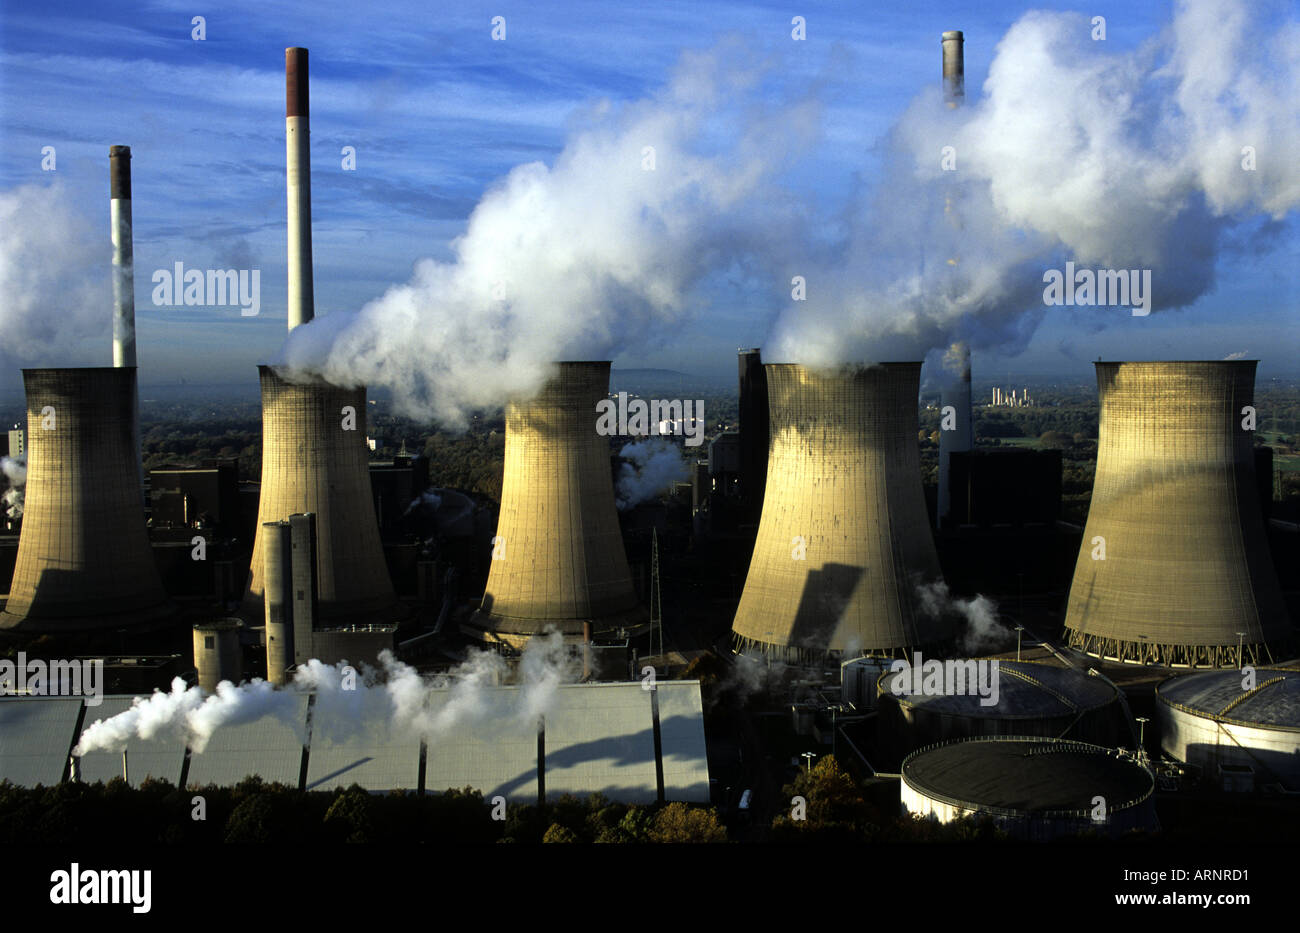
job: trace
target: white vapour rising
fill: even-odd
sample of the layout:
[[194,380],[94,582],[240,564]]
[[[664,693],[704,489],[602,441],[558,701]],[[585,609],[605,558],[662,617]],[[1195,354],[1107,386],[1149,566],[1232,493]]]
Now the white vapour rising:
[[609,359],[660,334],[673,334],[692,308],[691,289],[707,276],[737,271],[755,254],[771,252],[800,205],[782,193],[772,178],[799,151],[817,143],[820,104],[812,97],[766,105],[761,92],[765,79],[752,54],[737,43],[726,42],[708,53],[687,52],[668,87],[649,98],[616,107],[602,100],[550,166],[537,162],[519,165],[483,196],[469,219],[466,232],[452,243],[453,261],[420,260],[409,283],[394,287],[356,312],[324,315],[293,331],[281,354],[289,372],[314,373],[340,384],[382,384],[392,388],[397,409],[453,427],[463,426],[468,411],[499,405],[511,396],[528,396],[542,385],[554,360]]
[[427,507],[432,515],[441,506],[442,498],[437,493],[434,487],[430,487],[421,493],[411,501],[403,515],[410,515],[413,511]]
[[136,697],[130,710],[88,726],[73,753],[78,756],[97,751],[120,751],[133,739],[169,738],[187,744],[195,753],[202,753],[217,729],[272,716],[290,726],[302,741],[306,741],[296,696],[314,692],[313,736],[341,742],[381,727],[394,739],[435,743],[455,729],[470,726],[525,730],[536,728],[537,719],[551,707],[559,684],[576,681],[579,666],[558,632],[532,638],[521,659],[517,691],[492,690],[507,676],[506,663],[493,652],[471,651],[469,658],[447,675],[427,678],[386,651],[380,654],[381,671],[368,670],[349,690],[346,664],[326,665],[313,659],[300,667],[289,690],[278,690],[260,679],[237,686],[223,681],[211,696],[176,677],[169,692],[156,691],[149,697]]
[[0,470],[8,482],[9,487],[0,499],[3,503],[8,517],[12,519],[20,518],[23,514],[25,501],[25,485],[27,472],[24,454],[16,458],[5,456],[0,459]]
[[0,359],[38,362],[41,366],[90,362],[105,357],[111,332],[111,242],[106,228],[99,237],[64,186],[58,182],[48,185],[28,184],[0,192],[0,292],[5,298],[0,304]]
[[[848,233],[828,260],[794,256],[787,271],[807,278],[807,300],[787,305],[765,348],[765,358],[828,366],[848,360],[916,358],[957,338],[1011,352],[1024,347],[1044,313],[1073,313],[1043,306],[1043,273],[1073,259],[1077,267],[1152,270],[1153,309],[1184,307],[1212,289],[1219,254],[1230,250],[1263,251],[1300,200],[1300,110],[1295,100],[1300,81],[1300,26],[1281,3],[1240,4],[1232,0],[1181,0],[1168,27],[1134,50],[1114,52],[1112,43],[1092,40],[1090,20],[1082,14],[1033,11],[1018,20],[999,42],[981,94],[969,87],[965,107],[947,110],[937,84],[915,100],[885,141],[883,174],[842,219]],[[952,147],[956,171],[943,171],[943,147]],[[1115,311],[1083,309],[1098,325]],[[1244,169],[1248,146],[1254,149],[1255,169]]]
[[619,451],[619,456],[630,462],[621,464],[616,485],[617,506],[619,510],[627,510],[662,493],[670,488],[671,484],[689,479],[689,469],[679,449],[671,442],[661,437],[653,437],[646,440],[627,444]]
[[979,595],[969,600],[951,596],[947,584],[943,581],[936,581],[932,583],[919,585],[917,590],[923,612],[937,618],[951,614],[958,615],[965,625],[959,637],[961,650],[971,654],[976,654],[999,648],[1012,638],[1012,632],[998,619],[997,604],[985,596]]

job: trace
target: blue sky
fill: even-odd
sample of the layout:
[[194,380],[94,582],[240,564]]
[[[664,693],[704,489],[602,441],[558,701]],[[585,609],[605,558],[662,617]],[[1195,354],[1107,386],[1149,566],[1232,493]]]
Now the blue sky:
[[[139,352],[143,385],[178,381],[254,383],[256,363],[277,353],[285,328],[284,47],[298,44],[310,48],[316,314],[354,310],[409,278],[419,258],[450,259],[449,246],[486,190],[519,163],[553,160],[585,110],[602,98],[630,102],[661,88],[684,50],[707,50],[731,32],[772,53],[800,81],[835,73],[825,99],[824,132],[812,156],[781,180],[803,199],[833,206],[876,166],[873,148],[921,90],[938,85],[941,31],[965,30],[968,99],[977,96],[998,38],[1031,6],[1015,3],[797,4],[692,2],[647,4],[467,2],[440,9],[417,3],[5,3],[0,26],[0,191],[59,180],[108,239],[107,154],[112,143],[132,146]],[[1217,288],[1191,308],[1141,319],[1089,309],[1047,311],[1023,355],[977,357],[976,378],[1006,373],[1088,375],[1094,358],[1220,358],[1235,351],[1262,360],[1261,375],[1293,374],[1300,351],[1297,294],[1300,236],[1293,214],[1278,226],[1272,251],[1220,259]],[[771,315],[716,286],[700,296],[701,310],[677,332],[652,339],[614,361],[616,366],[663,366],[731,379],[736,347],[762,345]],[[179,261],[189,268],[258,267],[262,276],[262,314],[242,318],[237,308],[154,308],[149,274]],[[1106,16],[1110,45],[1132,48],[1169,21],[1170,3],[1092,2],[1085,9],[1064,2],[1032,5]],[[790,42],[790,19],[806,17],[808,41]],[[506,17],[507,41],[491,41],[491,18]],[[57,148],[57,171],[41,171],[43,146]],[[191,39],[193,15],[206,17],[206,40]],[[356,148],[356,172],[341,167],[343,146]],[[0,380],[12,388],[16,371]]]

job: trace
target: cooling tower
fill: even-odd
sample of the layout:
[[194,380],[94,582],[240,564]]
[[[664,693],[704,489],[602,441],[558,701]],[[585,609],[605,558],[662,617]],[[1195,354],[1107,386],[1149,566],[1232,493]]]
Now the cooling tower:
[[950,636],[947,624],[922,614],[916,586],[942,579],[920,480],[917,405],[921,364],[907,361],[819,374],[792,363],[766,365],[770,414],[770,448],[764,503],[755,548],[733,628],[737,645],[795,662],[821,660],[827,653],[895,655],[945,642]]
[[317,588],[316,620],[338,624],[371,620],[394,608],[395,597],[384,559],[371,493],[366,442],[366,389],[341,388],[318,381],[291,384],[268,366],[260,366],[263,439],[259,516],[244,606],[245,617],[259,625],[264,618],[264,589],[263,522],[285,521],[297,513],[315,513]]
[[65,632],[129,626],[161,618],[170,611],[147,535],[132,436],[137,373],[134,367],[23,370],[28,408],[28,467],[23,524],[7,608],[0,618],[0,628],[39,632]]
[[1094,656],[1161,665],[1236,666],[1240,643],[1248,662],[1270,661],[1288,640],[1289,626],[1268,546],[1256,489],[1253,431],[1243,428],[1244,408],[1253,405],[1255,361],[1096,363],[1100,400],[1099,450],[1090,510],[1070,594],[1065,625],[1069,644]]
[[610,362],[561,362],[555,375],[532,400],[513,400],[507,404],[502,501],[488,582],[480,610],[475,614],[473,625],[514,642],[552,626],[566,635],[581,638],[585,622],[597,632],[640,624],[648,615],[637,603],[625,554],[615,506],[608,439],[596,434],[597,403],[608,397]]

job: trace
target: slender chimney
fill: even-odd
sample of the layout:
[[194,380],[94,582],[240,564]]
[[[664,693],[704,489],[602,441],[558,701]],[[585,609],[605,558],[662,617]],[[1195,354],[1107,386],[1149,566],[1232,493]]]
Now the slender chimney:
[[[115,145],[110,147],[110,219],[113,250],[113,283],[114,301],[113,324],[113,367],[124,368],[137,366],[134,295],[131,174],[130,167],[131,152],[129,146]],[[139,421],[139,393],[137,384],[133,401],[131,436],[140,483],[143,487],[143,468]]]
[[137,366],[134,303],[130,146],[110,146],[110,209],[114,278],[113,367],[133,367]]
[[964,101],[964,56],[963,51],[964,39],[962,31],[945,31],[941,36],[943,60],[942,70],[945,100],[950,110],[960,106]]
[[[973,449],[973,439],[970,348],[966,342],[955,342],[949,349],[944,359],[944,372],[941,393],[941,418],[937,523],[940,529],[948,525],[951,502],[950,477],[950,458],[952,453]],[[962,32],[954,30],[942,33],[942,72],[945,100],[948,108],[955,109],[964,103],[964,38]],[[952,191],[945,193],[945,214],[953,223],[958,220],[952,209]],[[943,425],[949,407],[955,410],[955,425],[944,431]],[[951,258],[948,264],[957,267],[957,258]]]
[[292,47],[286,49],[286,138],[288,249],[288,330],[313,319],[314,309],[311,234],[308,66],[308,49]]

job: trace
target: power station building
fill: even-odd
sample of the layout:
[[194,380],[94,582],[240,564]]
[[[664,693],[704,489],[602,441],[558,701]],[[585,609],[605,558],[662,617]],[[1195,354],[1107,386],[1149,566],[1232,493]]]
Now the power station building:
[[942,579],[921,485],[917,436],[920,362],[901,362],[820,373],[796,364],[765,365],[770,413],[770,447],[763,507],[753,556],[733,625],[735,647],[798,663],[818,662],[827,656],[881,655],[905,656],[914,649],[936,647],[951,638],[949,623],[923,613],[917,587]]
[[1169,666],[1218,667],[1266,663],[1280,656],[1290,640],[1290,628],[1268,545],[1257,492],[1251,423],[1255,361],[1099,362],[1096,366],[1100,397],[1099,451],[1090,509],[1068,601],[1065,629],[1069,645],[1092,655],[1118,661]]
[[73,632],[127,627],[160,621],[172,612],[154,560],[146,530],[133,427],[136,395],[135,367],[24,369],[28,414],[26,501],[22,529],[8,603],[0,619],[0,627],[35,633]]
[[515,644],[552,627],[571,638],[636,626],[649,617],[638,603],[622,540],[615,504],[608,439],[597,434],[597,403],[608,397],[610,362],[558,362],[556,373],[533,398],[511,400],[507,405],[502,500],[488,581],[481,605],[470,626]]

